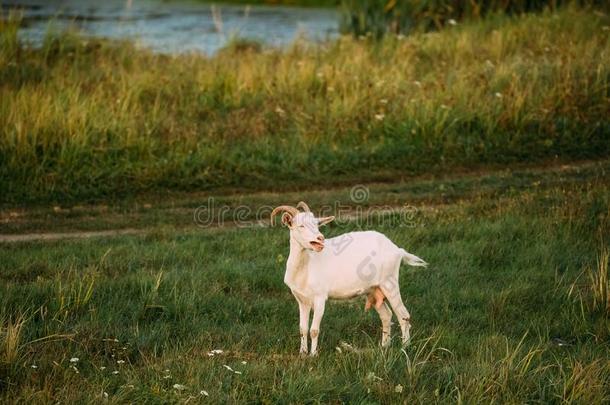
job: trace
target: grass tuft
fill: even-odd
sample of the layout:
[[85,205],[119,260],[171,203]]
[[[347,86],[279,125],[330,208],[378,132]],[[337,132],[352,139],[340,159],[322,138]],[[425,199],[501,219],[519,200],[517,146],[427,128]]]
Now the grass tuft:
[[610,318],[610,280],[608,276],[608,260],[609,256],[607,248],[603,247],[597,258],[597,262],[595,266],[589,269],[588,273],[589,279],[589,285],[591,293],[591,307],[593,311],[599,312]]
[[13,365],[18,359],[20,354],[22,330],[27,320],[23,315],[17,315],[13,317],[5,317],[1,320],[0,337],[0,346],[2,350],[0,355],[3,365]]

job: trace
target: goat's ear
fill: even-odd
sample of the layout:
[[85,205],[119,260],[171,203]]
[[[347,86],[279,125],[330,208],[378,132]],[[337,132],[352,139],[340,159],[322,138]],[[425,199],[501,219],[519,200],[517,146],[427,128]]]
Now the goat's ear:
[[321,226],[331,222],[334,220],[335,220],[335,216],[327,216],[329,217],[318,218],[318,225]]
[[282,223],[285,225],[289,227],[293,226],[292,225],[293,216],[290,214],[286,212],[282,214]]

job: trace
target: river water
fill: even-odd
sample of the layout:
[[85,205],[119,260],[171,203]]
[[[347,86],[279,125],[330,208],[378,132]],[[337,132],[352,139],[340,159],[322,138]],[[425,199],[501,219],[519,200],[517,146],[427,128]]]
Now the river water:
[[23,27],[20,31],[20,39],[38,45],[50,27],[57,30],[74,27],[89,36],[134,40],[140,46],[149,48],[156,52],[167,53],[200,52],[212,54],[222,47],[234,36],[255,39],[269,46],[285,46],[301,36],[314,41],[335,37],[338,32],[338,15],[335,9],[305,8],[274,6],[240,6],[181,0],[164,1],[160,0],[13,0],[8,2],[0,0],[4,13],[13,8],[21,9],[23,14]]

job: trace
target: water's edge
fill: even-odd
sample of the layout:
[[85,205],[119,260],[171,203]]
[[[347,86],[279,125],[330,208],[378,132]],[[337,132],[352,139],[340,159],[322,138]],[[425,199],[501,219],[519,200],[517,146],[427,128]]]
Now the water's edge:
[[159,0],[106,0],[102,2],[91,0],[16,0],[9,3],[1,3],[4,13],[11,9],[20,9],[23,15],[22,26],[19,33],[21,39],[35,46],[40,45],[49,29],[60,31],[69,28],[76,28],[86,36],[116,39],[127,39],[135,41],[139,45],[161,53],[201,52],[212,55],[234,37],[253,39],[269,46],[284,46],[303,36],[313,41],[324,40],[338,36],[338,15],[336,10],[328,8],[310,8],[279,6],[246,6],[231,4],[213,4],[201,2],[183,1],[166,2]]

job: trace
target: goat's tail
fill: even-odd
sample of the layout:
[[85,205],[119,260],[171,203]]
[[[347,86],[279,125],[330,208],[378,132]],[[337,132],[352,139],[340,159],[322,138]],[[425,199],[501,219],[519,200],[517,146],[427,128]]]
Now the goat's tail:
[[400,250],[403,255],[402,259],[403,263],[413,266],[426,267],[429,264],[422,259],[410,253],[403,249]]

